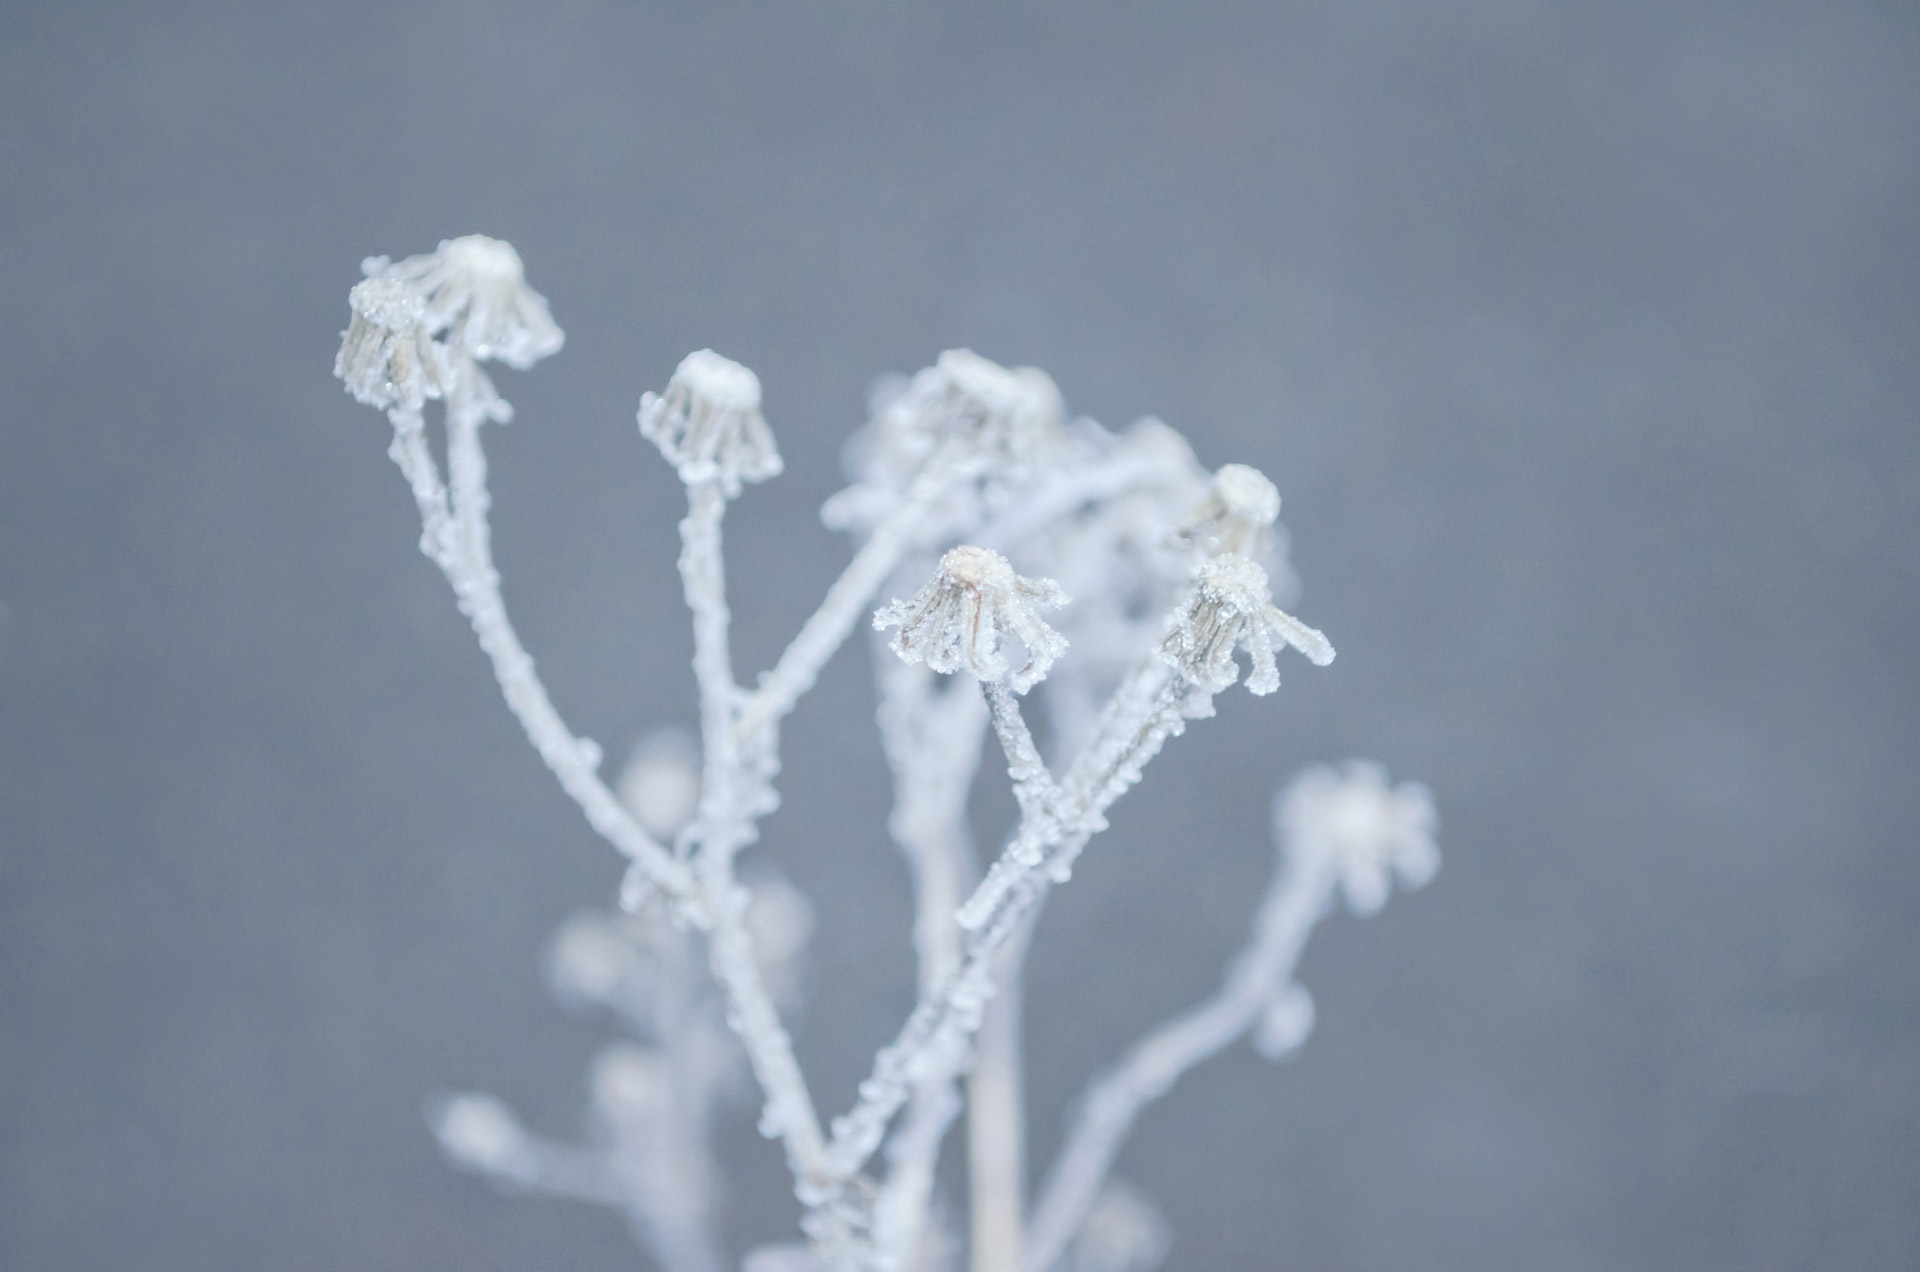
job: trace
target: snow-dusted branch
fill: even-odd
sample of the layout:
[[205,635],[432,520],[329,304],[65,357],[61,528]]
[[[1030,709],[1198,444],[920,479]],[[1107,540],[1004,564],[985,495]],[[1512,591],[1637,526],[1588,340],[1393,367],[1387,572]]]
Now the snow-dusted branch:
[[[391,454],[407,479],[423,518],[422,550],[443,570],[493,667],[503,695],[534,747],[595,830],[635,864],[653,886],[680,897],[692,887],[691,874],[640,828],[598,777],[598,745],[574,735],[558,714],[508,618],[487,541],[484,455],[478,434],[483,421],[506,419],[509,412],[474,360],[494,355],[520,366],[560,347],[557,327],[513,327],[511,315],[545,315],[545,304],[518,277],[518,259],[506,245],[474,236],[443,245],[431,272],[419,257],[392,267],[381,257],[366,262],[368,277],[351,295],[352,316],[335,368],[357,399],[387,410],[396,432]],[[448,397],[449,465],[454,490],[451,510],[426,442],[420,410],[426,399]],[[423,293],[408,280],[415,276],[430,276],[435,291]],[[481,268],[462,275],[455,266],[478,259]],[[444,329],[450,342],[434,339]]]
[[819,1171],[822,1139],[815,1108],[776,1005],[762,981],[745,915],[750,895],[734,879],[733,856],[754,836],[753,817],[769,805],[751,794],[736,727],[737,690],[729,650],[729,618],[721,553],[721,527],[727,503],[748,482],[778,474],[781,463],[760,410],[760,385],[751,371],[706,349],[682,361],[662,396],[643,395],[638,417],[641,434],[656,443],[687,485],[690,511],[682,523],[681,574],[694,631],[694,669],[701,702],[702,790],[698,815],[690,828],[712,973],[729,998],[728,1020],[738,1034],[766,1097],[761,1125],[764,1133],[781,1138],[795,1176],[807,1179]]
[[1292,979],[1302,949],[1314,925],[1326,914],[1336,888],[1344,888],[1352,911],[1369,915],[1383,904],[1394,876],[1407,888],[1423,887],[1438,866],[1431,796],[1415,782],[1391,788],[1379,766],[1352,761],[1342,774],[1320,766],[1302,773],[1275,799],[1275,838],[1282,858],[1255,922],[1253,936],[1214,996],[1149,1033],[1088,1088],[1038,1205],[1020,1262],[1021,1272],[1051,1272],[1099,1195],[1115,1155],[1141,1108],[1167,1091],[1188,1070],[1254,1029],[1256,1046],[1271,1059],[1281,1059],[1304,1042],[1313,1022],[1312,999]]

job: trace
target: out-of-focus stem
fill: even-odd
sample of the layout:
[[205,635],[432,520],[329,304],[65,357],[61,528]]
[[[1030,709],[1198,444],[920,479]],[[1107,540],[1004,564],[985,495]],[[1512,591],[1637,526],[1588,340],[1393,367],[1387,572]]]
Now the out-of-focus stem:
[[1140,1109],[1166,1092],[1189,1069],[1220,1051],[1244,1034],[1258,1016],[1270,992],[1291,979],[1306,938],[1326,908],[1334,880],[1324,854],[1290,855],[1270,886],[1255,924],[1253,940],[1230,968],[1217,994],[1146,1035],[1127,1051],[1119,1062],[1089,1085],[1036,1208],[1033,1224],[1017,1265],[1021,1272],[1051,1272],[1086,1218]]
[[[966,820],[966,802],[977,770],[988,712],[983,698],[959,687],[934,692],[929,674],[886,656],[875,664],[880,683],[882,735],[895,780],[895,807],[889,825],[912,871],[915,891],[915,936],[920,992],[930,992],[959,966],[962,934],[952,918],[956,907],[978,873]],[[917,1082],[900,1124],[886,1145],[889,1172],[880,1190],[875,1222],[876,1252],[882,1265],[904,1263],[924,1239],[940,1145],[962,1105],[953,1064],[935,1066]]]
[[882,522],[831,586],[820,606],[806,621],[777,662],[747,699],[736,726],[739,737],[750,736],[755,730],[784,717],[815,683],[821,670],[853,630],[873,596],[897,564],[922,513],[919,505],[911,505]]
[[1025,1182],[1024,1108],[1021,1016],[1024,958],[1034,919],[1030,915],[1000,952],[993,970],[997,991],[984,1010],[968,1085],[968,1134],[973,1272],[1002,1272],[1015,1267],[1021,1247]]

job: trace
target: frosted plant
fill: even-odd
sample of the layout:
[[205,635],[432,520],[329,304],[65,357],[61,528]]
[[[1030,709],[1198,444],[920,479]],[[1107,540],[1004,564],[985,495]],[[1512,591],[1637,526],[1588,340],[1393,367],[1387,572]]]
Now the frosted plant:
[[[1152,1203],[1110,1171],[1138,1111],[1199,1063],[1245,1036],[1262,1055],[1281,1060],[1306,1041],[1315,1009],[1293,973],[1306,938],[1340,894],[1355,915],[1377,911],[1394,885],[1421,887],[1438,868],[1431,797],[1368,763],[1306,770],[1275,799],[1276,872],[1248,942],[1214,996],[1149,1033],[1091,1083],[1040,1189],[1027,1190],[1019,1017],[1023,961],[1036,915],[1154,756],[1243,676],[1252,694],[1275,691],[1286,647],[1323,666],[1335,656],[1328,639],[1275,604],[1294,592],[1276,487],[1256,469],[1232,463],[1209,474],[1177,431],[1154,419],[1117,433],[1066,415],[1051,379],[955,349],[910,379],[883,380],[848,451],[849,483],[822,511],[855,545],[850,562],[774,664],[748,685],[734,669],[721,540],[727,505],[782,469],[754,373],[708,349],[691,354],[639,407],[639,426],[687,486],[679,565],[694,636],[699,733],[651,733],[611,786],[602,776],[602,748],[564,723],[510,622],[492,557],[484,426],[512,417],[481,364],[525,368],[561,348],[562,336],[507,243],[472,235],[398,262],[368,258],[335,369],[354,398],[387,412],[398,464],[422,518],[421,548],[445,575],[529,741],[595,830],[629,862],[617,909],[581,912],[556,934],[547,963],[554,994],[570,1008],[609,1011],[630,1033],[595,1059],[584,1137],[570,1143],[532,1132],[499,1100],[471,1092],[430,1101],[428,1118],[450,1160],[501,1185],[618,1207],[663,1269],[700,1272],[731,1266],[719,1233],[724,1188],[709,1144],[715,1121],[743,1099],[759,1103],[761,1133],[780,1142],[804,1213],[797,1240],[745,1253],[744,1272],[1130,1272],[1158,1267],[1172,1238]],[[811,908],[764,860],[741,861],[777,801],[779,727],[837,650],[864,624],[874,645],[879,731],[894,783],[888,828],[913,877],[916,1003],[842,1115],[822,1121],[782,1019],[797,1007]],[[983,863],[966,811],[992,728],[1019,810],[995,857]],[[935,1169],[944,1141],[965,1118],[965,1218]],[[427,442],[426,405],[444,403],[446,473]],[[1027,710],[1045,711],[1049,754],[1036,743]]]

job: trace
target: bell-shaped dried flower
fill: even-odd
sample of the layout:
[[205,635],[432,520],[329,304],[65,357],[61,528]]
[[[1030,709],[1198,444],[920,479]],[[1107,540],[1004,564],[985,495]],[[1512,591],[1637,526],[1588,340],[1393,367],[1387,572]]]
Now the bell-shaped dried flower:
[[1375,762],[1349,761],[1341,771],[1320,765],[1303,772],[1275,799],[1275,825],[1291,853],[1322,854],[1331,861],[1350,910],[1361,915],[1373,914],[1385,903],[1395,879],[1408,890],[1422,887],[1436,874],[1440,859],[1435,837],[1437,819],[1429,789],[1414,781],[1391,787],[1385,769]]
[[349,293],[351,316],[333,371],[358,401],[382,409],[418,410],[425,400],[442,396],[450,378],[444,350],[431,338],[426,301],[418,290],[402,280],[378,276],[355,285]]
[[[875,630],[899,628],[889,647],[909,664],[922,663],[942,675],[964,670],[984,681],[1004,681],[1020,694],[1042,679],[1068,643],[1039,617],[1042,612],[1064,606],[1068,599],[1055,581],[1019,577],[1004,557],[989,549],[964,545],[945,553],[932,579],[910,600],[895,600],[876,613]],[[1010,672],[1005,649],[1010,636],[1025,648],[1026,662]]]
[[443,241],[436,251],[389,264],[376,257],[365,265],[370,274],[403,280],[418,288],[425,298],[430,328],[437,333],[444,330],[450,346],[478,360],[497,360],[523,370],[562,347],[563,333],[552,320],[545,298],[526,285],[521,259],[509,243],[477,234]]
[[780,474],[783,464],[761,410],[761,391],[757,376],[749,369],[708,349],[689,354],[678,366],[663,394],[643,394],[638,417],[641,434],[655,444],[688,484],[717,480],[728,498],[739,494],[742,482],[758,482]]
[[1181,539],[1210,557],[1233,553],[1255,559],[1263,555],[1280,511],[1280,495],[1274,484],[1255,468],[1241,464],[1226,464],[1215,472],[1206,499],[1192,511],[1179,531]]
[[[1005,368],[966,349],[949,350],[909,380],[875,388],[872,419],[849,447],[848,466],[855,484],[833,496],[821,510],[824,522],[835,529],[867,529],[896,508],[917,478],[938,458],[948,475],[1000,482],[1025,476],[1062,429],[1063,408],[1060,393],[1050,377],[1035,368]],[[943,492],[939,520],[960,527],[976,524],[981,511],[973,483]]]
[[1239,679],[1233,651],[1244,644],[1251,660],[1247,689],[1254,694],[1269,694],[1279,686],[1276,641],[1296,648],[1320,667],[1332,662],[1335,651],[1324,635],[1273,606],[1266,572],[1248,558],[1230,553],[1207,562],[1199,572],[1192,597],[1161,644],[1160,657],[1206,694],[1219,693]]

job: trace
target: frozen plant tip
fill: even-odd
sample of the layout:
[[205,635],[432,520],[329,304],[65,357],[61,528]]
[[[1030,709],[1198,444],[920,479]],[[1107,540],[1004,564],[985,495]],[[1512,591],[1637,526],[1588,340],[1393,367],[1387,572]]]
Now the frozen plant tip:
[[419,410],[427,399],[442,397],[449,375],[445,351],[430,338],[425,299],[416,288],[398,279],[379,277],[365,280],[349,291],[350,320],[333,370],[359,402],[382,409]]
[[681,361],[663,394],[645,393],[637,416],[641,435],[655,444],[687,484],[717,480],[729,498],[738,494],[743,482],[759,482],[780,474],[783,467],[770,430],[761,413],[761,389],[753,371],[710,350],[698,350]]
[[[1068,642],[1041,619],[1040,613],[1063,606],[1069,600],[1054,581],[1019,577],[1005,557],[989,549],[963,545],[944,554],[932,579],[911,600],[892,602],[875,613],[875,630],[899,628],[888,647],[909,664],[924,662],[929,669],[945,675],[964,670],[986,683],[1005,679],[1016,692],[1024,692],[1041,679],[1066,648]],[[1025,649],[1026,662],[1010,674],[1005,649],[1011,636]]]
[[1334,649],[1323,634],[1280,610],[1272,602],[1266,571],[1244,556],[1229,554],[1210,560],[1200,570],[1191,601],[1161,645],[1160,656],[1192,683],[1210,693],[1218,693],[1233,684],[1240,676],[1233,652],[1243,645],[1248,651],[1252,668],[1246,686],[1255,695],[1269,694],[1279,687],[1276,640],[1299,650],[1316,666],[1325,666],[1334,659]]
[[1274,815],[1278,832],[1301,853],[1318,854],[1335,874],[1351,911],[1367,916],[1382,908],[1395,879],[1407,890],[1422,888],[1436,873],[1440,860],[1435,838],[1436,816],[1430,792],[1419,782],[1391,786],[1381,765],[1365,761],[1349,761],[1342,771],[1319,765],[1303,771],[1275,801]]
[[442,242],[436,251],[389,264],[385,258],[371,258],[363,266],[370,276],[402,280],[419,290],[425,302],[431,329],[437,334],[444,332],[449,345],[480,361],[496,360],[522,371],[561,348],[564,336],[552,319],[545,299],[525,284],[523,267],[517,252],[508,243],[479,235],[469,235]]
[[[1283,643],[1323,666],[1334,654],[1325,637],[1275,606],[1270,581],[1292,590],[1277,488],[1249,465],[1202,468],[1185,437],[1156,419],[1116,432],[1067,413],[1049,376],[952,349],[923,371],[878,385],[847,456],[849,483],[821,512],[852,539],[852,558],[769,670],[745,678],[736,669],[723,553],[725,516],[743,487],[782,470],[754,372],[707,349],[686,356],[660,392],[641,396],[638,425],[687,485],[678,565],[693,632],[698,733],[650,727],[616,781],[601,776],[602,748],[567,724],[511,623],[493,555],[486,438],[512,411],[481,369],[489,361],[523,369],[561,348],[562,336],[510,244],[472,234],[406,260],[366,260],[334,371],[357,400],[388,412],[391,450],[421,517],[421,548],[445,576],[529,742],[595,831],[629,860],[619,906],[569,918],[548,950],[548,983],[563,1006],[610,1016],[624,1032],[594,1059],[583,1133],[550,1137],[486,1094],[448,1095],[429,1104],[428,1121],[452,1163],[506,1188],[616,1207],[664,1272],[1043,1272],[1151,1272],[1169,1253],[1169,1230],[1152,1203],[1110,1171],[1138,1112],[1197,1064],[1241,1038],[1278,1060],[1306,1042],[1316,1009],[1293,975],[1306,938],[1341,892],[1356,915],[1378,910],[1394,884],[1420,886],[1438,866],[1431,797],[1368,763],[1307,770],[1274,804],[1278,864],[1247,941],[1213,995],[1149,1032],[1092,1080],[1040,1189],[1028,1190],[1020,1018],[1024,961],[1045,903],[1153,759],[1239,677],[1237,650],[1248,650],[1252,692],[1272,692]],[[788,1033],[814,910],[771,864],[787,847],[762,820],[778,803],[780,726],[867,613],[872,620],[879,729],[894,788],[887,828],[913,881],[913,1005],[841,1114],[822,1117]],[[726,1190],[712,1142],[719,1122],[757,1104],[760,1130],[784,1151],[807,1240],[730,1253],[721,1232]],[[990,728],[1000,744],[1017,811],[991,854],[969,819]],[[963,1124],[968,1176],[964,1207],[943,1182],[943,1143]],[[437,400],[444,438],[429,439],[425,405]],[[1044,712],[1046,755],[1026,720]]]
[[1181,538],[1209,556],[1236,554],[1255,559],[1264,554],[1264,546],[1279,515],[1281,500],[1276,486],[1256,469],[1243,463],[1223,465],[1214,475],[1207,499],[1192,513],[1180,532]]

